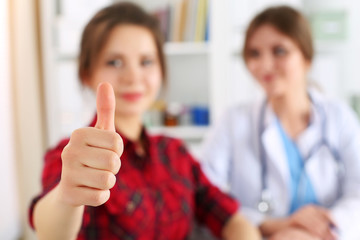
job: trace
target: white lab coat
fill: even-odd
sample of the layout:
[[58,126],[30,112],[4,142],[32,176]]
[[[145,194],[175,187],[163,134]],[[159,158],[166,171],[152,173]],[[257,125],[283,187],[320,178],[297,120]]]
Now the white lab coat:
[[[290,193],[290,175],[286,155],[281,136],[276,125],[276,117],[269,105],[265,108],[264,123],[265,129],[260,137],[265,150],[268,171],[266,180],[273,199],[274,209],[270,216],[265,216],[257,211],[257,206],[262,188],[261,183],[261,166],[259,156],[259,120],[260,110],[264,100],[243,106],[237,106],[228,110],[224,116],[211,130],[204,142],[201,158],[203,169],[211,181],[222,189],[229,192],[241,202],[241,212],[251,221],[255,224],[259,224],[267,217],[283,217],[288,215],[291,202]],[[346,172],[342,182],[338,181],[338,164],[331,154],[327,147],[323,146],[305,162],[305,170],[312,184],[319,203],[323,206],[331,210],[331,214],[339,228],[342,240],[360,240],[360,127],[357,117],[351,109],[344,104],[327,98],[314,90],[309,90],[314,103],[322,107],[324,114],[313,106],[310,126],[298,137],[296,142],[302,156],[307,156],[312,147],[321,140],[321,128],[323,116],[326,116],[326,139],[338,152]],[[338,196],[339,183],[342,185],[342,196]]]

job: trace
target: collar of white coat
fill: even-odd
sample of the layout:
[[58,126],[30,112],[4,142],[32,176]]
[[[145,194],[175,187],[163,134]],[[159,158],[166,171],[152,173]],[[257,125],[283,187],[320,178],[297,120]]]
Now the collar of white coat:
[[[307,90],[312,102],[311,107],[311,113],[309,127],[308,129],[317,124],[322,122],[324,117],[326,117],[322,115],[326,112],[322,111],[318,108],[324,108],[324,104],[325,98],[319,91],[313,88],[311,88]],[[263,123],[264,129],[266,129],[270,126],[276,126],[276,116],[274,112],[269,103],[266,103],[266,106],[264,115],[264,119]],[[259,113],[257,114],[259,118],[261,114],[262,113],[260,113],[262,105],[264,102],[264,98],[260,101],[262,102],[257,102],[257,107],[256,108],[260,109]],[[298,137],[302,138],[302,134]]]
[[[267,103],[264,114],[263,124],[264,130],[261,135],[261,143],[263,144],[263,148],[265,152],[265,161],[267,161],[269,171],[271,171],[271,164],[274,164],[273,169],[277,169],[284,183],[286,183],[289,178],[289,173],[286,152],[281,136],[276,123],[276,116],[269,103]],[[309,89],[308,92],[312,100],[311,119],[308,128],[299,135],[295,142],[303,158],[307,157],[314,146],[321,140],[322,136],[321,127],[326,116],[324,116],[325,112],[320,109],[324,107],[324,96],[315,89]],[[265,100],[262,100],[262,103],[259,108],[258,119],[260,116],[261,106]]]

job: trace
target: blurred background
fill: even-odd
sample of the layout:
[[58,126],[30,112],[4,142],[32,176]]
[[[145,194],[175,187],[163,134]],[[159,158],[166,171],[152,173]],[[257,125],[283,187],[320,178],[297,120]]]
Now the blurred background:
[[[144,118],[144,122],[153,133],[162,133],[181,138],[187,143],[191,151],[196,155],[203,137],[208,128],[229,105],[248,101],[253,98],[260,96],[261,92],[246,70],[240,55],[245,29],[249,21],[257,12],[270,5],[288,4],[302,10],[308,18],[312,27],[315,41],[316,55],[310,77],[327,95],[347,101],[360,115],[360,73],[359,69],[360,41],[360,2],[355,0],[158,0],[134,0],[159,18],[166,41],[165,47],[169,70],[168,87]],[[88,124],[94,113],[94,96],[79,84],[76,69],[78,48],[81,31],[94,12],[116,0],[0,0],[0,121],[0,239],[37,239],[28,226],[27,215],[28,207],[33,196],[39,192],[43,157],[44,152],[75,129]]]

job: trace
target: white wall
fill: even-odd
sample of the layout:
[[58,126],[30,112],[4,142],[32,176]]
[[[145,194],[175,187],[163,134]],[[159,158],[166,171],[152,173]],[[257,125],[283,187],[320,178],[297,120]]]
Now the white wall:
[[8,16],[9,8],[8,1],[0,1],[0,64],[1,68],[0,73],[0,239],[6,240],[10,240],[18,238],[20,234],[20,220],[18,200],[17,183],[15,173],[15,165],[16,161],[14,151],[14,141],[13,108],[12,100],[13,98],[10,71],[9,42]]
[[315,80],[321,79],[319,83],[326,93],[342,99],[347,100],[354,94],[360,94],[360,83],[359,85],[360,73],[358,70],[359,66],[360,43],[360,32],[358,26],[360,19],[360,2],[357,0],[303,0],[305,9],[308,13],[339,11],[345,11],[347,15],[346,30],[346,36],[343,40],[327,41],[318,41],[316,45],[317,49],[317,53],[314,66],[315,68]]
[[351,93],[355,93],[360,95],[360,76],[359,65],[360,59],[359,61],[360,51],[360,30],[359,26],[360,20],[360,1],[356,0],[347,0],[351,3],[348,4],[349,16],[349,45],[347,54],[348,60],[349,65],[347,69],[346,75],[344,76],[347,80],[347,85],[345,91]]

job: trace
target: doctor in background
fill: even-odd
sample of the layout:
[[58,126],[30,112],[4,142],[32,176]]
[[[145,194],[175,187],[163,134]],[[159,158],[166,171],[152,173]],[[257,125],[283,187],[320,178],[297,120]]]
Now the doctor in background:
[[243,48],[243,57],[250,72],[266,93],[264,98],[249,104],[236,106],[228,110],[223,117],[211,131],[205,141],[202,158],[203,168],[210,179],[224,190],[228,191],[242,203],[242,213],[258,226],[263,236],[272,239],[303,239],[339,239],[356,240],[360,239],[360,125],[354,113],[346,104],[330,99],[318,91],[310,87],[307,80],[307,75],[311,65],[314,53],[310,27],[304,16],[295,9],[285,6],[267,8],[255,17],[248,27]]

